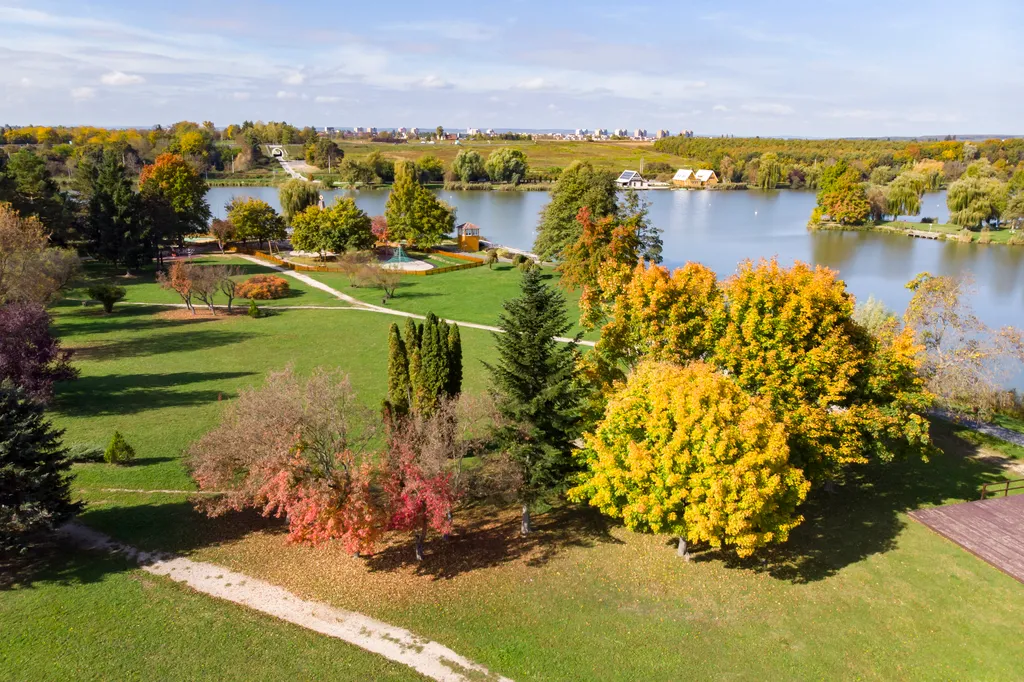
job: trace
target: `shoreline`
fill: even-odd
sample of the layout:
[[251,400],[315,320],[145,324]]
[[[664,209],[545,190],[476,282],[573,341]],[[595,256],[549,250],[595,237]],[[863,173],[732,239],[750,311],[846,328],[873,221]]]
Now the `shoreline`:
[[986,232],[969,230],[956,225],[945,223],[918,223],[906,221],[888,221],[879,224],[867,223],[860,225],[844,225],[834,222],[808,223],[808,229],[812,231],[829,231],[874,232],[897,234],[915,238],[966,243],[1017,246],[1024,246],[1024,231],[1013,232],[1008,228],[1002,228]]

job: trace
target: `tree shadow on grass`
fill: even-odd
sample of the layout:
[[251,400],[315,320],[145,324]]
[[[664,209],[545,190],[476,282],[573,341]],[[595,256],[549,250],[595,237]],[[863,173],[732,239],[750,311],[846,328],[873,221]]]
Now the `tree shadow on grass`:
[[[191,501],[173,502],[86,508],[79,520],[90,528],[113,537],[116,541],[142,550],[183,555],[201,548],[233,541],[255,531],[284,534],[287,528],[279,519],[265,518],[253,511],[231,513],[212,519],[197,511]],[[116,553],[77,551],[61,541],[56,541],[37,549],[17,562],[0,563],[0,591],[12,588],[31,588],[37,583],[56,582],[66,584],[99,582],[108,574],[136,569],[140,564]]]
[[542,567],[564,550],[576,547],[592,547],[602,544],[617,544],[621,542],[610,534],[611,522],[593,510],[570,507],[558,507],[534,518],[534,531],[524,538],[519,534],[520,517],[508,510],[477,507],[456,514],[454,533],[446,540],[440,537],[429,539],[425,546],[425,559],[421,562],[415,561],[413,541],[397,542],[366,559],[366,564],[371,571],[392,571],[413,567],[417,574],[430,576],[436,580],[446,580],[473,571],[520,561],[531,567]]
[[750,569],[793,583],[809,583],[832,577],[843,568],[894,548],[898,537],[906,526],[905,513],[918,508],[978,499],[982,484],[1003,478],[999,466],[977,458],[979,448],[955,436],[946,425],[932,423],[932,438],[942,450],[927,461],[916,459],[866,465],[854,472],[847,484],[831,493],[818,489],[812,494],[801,510],[805,521],[792,531],[786,544],[765,549],[749,559],[738,559],[733,552],[707,551],[694,556],[696,561],[717,560],[730,567]]
[[153,313],[163,312],[169,309],[164,306],[122,305],[116,306],[113,313],[109,315],[104,314],[100,306],[91,306],[85,307],[77,303],[64,301],[51,307],[51,311],[56,311],[61,314],[54,318],[54,327],[58,336],[70,337],[119,332],[131,332],[156,329],[173,328],[213,321],[214,318],[178,318],[172,319],[157,316]]
[[255,372],[179,372],[177,373],[92,376],[61,383],[53,408],[57,412],[67,416],[124,415],[163,408],[199,405],[232,397],[234,392],[210,389],[186,391],[179,388],[190,384],[232,380],[253,375]]
[[[72,345],[77,359],[98,360],[105,360],[139,356],[156,355],[175,352],[192,352],[214,347],[218,348],[243,342],[254,336],[247,332],[212,328],[195,330],[185,334],[172,332],[159,334],[137,335],[130,338],[76,347]],[[215,318],[203,318],[211,321]]]

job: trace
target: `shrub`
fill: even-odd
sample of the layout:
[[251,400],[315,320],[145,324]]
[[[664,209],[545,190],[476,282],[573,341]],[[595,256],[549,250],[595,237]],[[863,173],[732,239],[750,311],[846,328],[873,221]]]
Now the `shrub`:
[[135,457],[135,451],[119,432],[115,431],[112,440],[104,452],[103,457],[105,462],[113,464],[120,464],[132,461]]
[[250,299],[249,307],[247,313],[250,318],[257,319],[262,317],[263,313],[257,305],[254,299]]
[[983,227],[979,236],[978,242],[982,244],[986,244],[991,243],[992,239],[991,230],[987,227],[984,228]]
[[78,463],[94,463],[104,461],[104,448],[91,444],[75,443],[67,446],[67,457],[71,462]]
[[512,265],[517,266],[521,265],[525,261],[529,260],[528,257],[520,253],[516,253],[512,258]]
[[517,266],[520,271],[524,273],[528,272],[535,268],[539,267],[534,262],[534,261],[528,258],[526,258]]
[[932,224],[937,223],[937,219],[933,217],[922,217],[920,220],[921,223],[926,224]]
[[113,312],[114,304],[124,298],[126,294],[126,290],[122,287],[110,284],[99,284],[89,288],[87,293],[91,299],[98,301],[102,304],[105,313],[109,314]]
[[497,252],[498,256],[502,258],[511,258],[514,254],[506,249],[498,249]]
[[238,285],[236,289],[236,295],[241,298],[264,300],[280,299],[288,295],[290,290],[288,282],[284,278],[272,275],[255,275]]

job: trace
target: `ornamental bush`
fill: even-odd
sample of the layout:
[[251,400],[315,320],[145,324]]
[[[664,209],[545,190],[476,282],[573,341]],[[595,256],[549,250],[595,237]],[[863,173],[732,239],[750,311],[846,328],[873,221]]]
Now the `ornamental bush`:
[[114,304],[124,298],[126,294],[125,288],[119,286],[108,284],[99,284],[88,288],[88,295],[93,299],[101,303],[105,313],[109,314],[113,312]]
[[246,298],[260,300],[270,300],[284,298],[289,294],[290,289],[287,280],[281,277],[270,275],[256,275],[240,283],[236,290],[236,295],[241,298]]
[[119,432],[115,431],[112,439],[104,452],[103,458],[105,462],[112,464],[120,464],[127,463],[135,459],[135,451]]

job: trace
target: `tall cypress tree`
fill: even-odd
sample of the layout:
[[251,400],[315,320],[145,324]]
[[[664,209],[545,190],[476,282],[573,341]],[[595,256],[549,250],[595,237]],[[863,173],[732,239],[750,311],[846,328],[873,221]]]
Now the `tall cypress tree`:
[[453,397],[459,395],[462,389],[463,374],[462,359],[462,348],[460,332],[458,325],[453,323],[449,326],[447,342],[448,358],[448,377],[446,389],[447,394]]
[[408,413],[411,396],[411,387],[409,375],[409,363],[404,342],[397,324],[393,323],[390,327],[389,334],[388,383],[388,401],[392,409],[398,416]]
[[0,556],[22,554],[36,542],[79,511],[82,505],[72,502],[68,473],[71,464],[60,441],[63,432],[55,429],[45,420],[42,405],[26,396],[23,390],[6,380],[0,387]]
[[407,353],[411,353],[413,349],[418,349],[420,344],[420,328],[412,317],[406,319],[405,332],[404,337],[406,345]]
[[429,313],[423,326],[420,350],[420,369],[416,389],[417,395],[416,408],[427,415],[436,407],[438,399],[444,392],[448,381],[447,335],[442,336],[441,323],[433,313]]
[[494,333],[499,359],[494,366],[485,363],[491,374],[492,389],[505,424],[495,432],[496,440],[519,466],[523,482],[519,497],[522,504],[522,534],[531,532],[530,506],[542,492],[562,483],[575,466],[571,457],[572,441],[578,436],[580,392],[574,375],[578,358],[577,343],[559,343],[555,338],[566,334],[571,327],[564,298],[560,292],[543,283],[539,267],[525,272],[521,280],[521,296],[504,303],[499,323],[505,333]]

